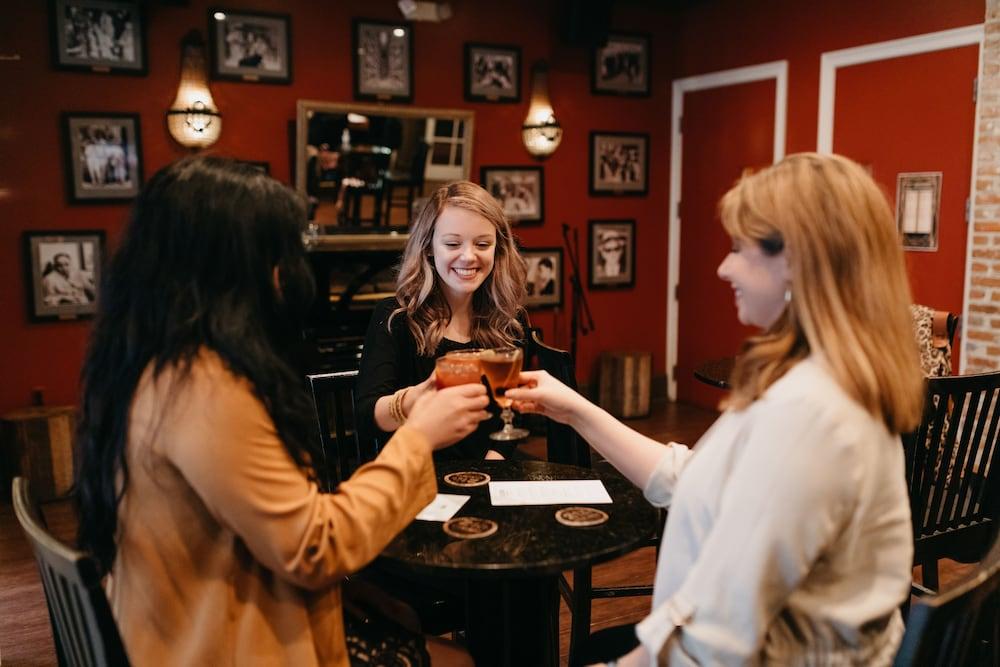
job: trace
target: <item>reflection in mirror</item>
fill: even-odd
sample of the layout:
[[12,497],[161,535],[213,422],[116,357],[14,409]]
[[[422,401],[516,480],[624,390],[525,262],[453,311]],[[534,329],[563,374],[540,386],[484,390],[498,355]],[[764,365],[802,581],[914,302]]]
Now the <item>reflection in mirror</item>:
[[382,233],[404,230],[425,195],[443,183],[469,178],[473,131],[473,112],[448,109],[389,108],[384,106],[334,103],[300,100],[298,104],[297,125],[296,188],[308,198],[310,218],[324,234],[369,232]]

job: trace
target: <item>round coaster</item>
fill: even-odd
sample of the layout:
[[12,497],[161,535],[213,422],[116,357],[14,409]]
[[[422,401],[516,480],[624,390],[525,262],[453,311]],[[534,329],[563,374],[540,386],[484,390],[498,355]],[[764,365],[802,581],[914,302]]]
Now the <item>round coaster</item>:
[[497,532],[498,528],[498,524],[492,520],[481,518],[468,516],[452,518],[443,524],[443,529],[448,535],[458,538],[470,539],[485,538]]
[[606,512],[595,508],[580,506],[560,508],[555,513],[555,518],[562,524],[573,527],[586,527],[599,525],[604,523],[608,520],[609,516]]
[[491,480],[491,476],[483,472],[465,471],[460,471],[446,474],[443,479],[449,485],[460,487],[475,487],[488,484]]

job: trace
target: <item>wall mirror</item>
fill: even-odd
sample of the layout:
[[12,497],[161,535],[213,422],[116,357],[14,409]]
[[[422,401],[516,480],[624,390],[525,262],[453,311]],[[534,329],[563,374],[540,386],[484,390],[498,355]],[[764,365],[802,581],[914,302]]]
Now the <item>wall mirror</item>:
[[309,200],[310,218],[326,234],[369,232],[393,233],[405,230],[414,210],[425,196],[442,183],[469,178],[472,153],[474,112],[452,109],[395,108],[378,105],[344,104],[300,99],[297,106],[296,151],[296,188]]

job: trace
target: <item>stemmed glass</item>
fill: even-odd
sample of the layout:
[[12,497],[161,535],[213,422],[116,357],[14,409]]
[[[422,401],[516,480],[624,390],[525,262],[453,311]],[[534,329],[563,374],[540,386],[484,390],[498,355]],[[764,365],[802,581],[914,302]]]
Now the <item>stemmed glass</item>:
[[501,415],[504,425],[501,430],[490,434],[491,440],[504,441],[518,440],[527,437],[530,433],[527,429],[515,428],[512,423],[513,417],[513,412],[511,408],[512,400],[504,396],[506,389],[517,387],[523,361],[523,354],[521,349],[516,347],[508,347],[485,350],[479,356],[480,365],[489,382],[495,400],[502,409]]
[[471,383],[479,383],[483,373],[480,362],[480,356],[483,351],[479,349],[471,349],[450,352],[438,358],[435,364],[435,377],[438,388],[442,388]]

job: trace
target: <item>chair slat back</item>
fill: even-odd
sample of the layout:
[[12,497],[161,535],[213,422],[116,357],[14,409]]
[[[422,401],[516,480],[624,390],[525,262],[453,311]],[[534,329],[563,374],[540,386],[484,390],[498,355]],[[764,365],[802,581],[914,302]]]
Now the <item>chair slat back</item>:
[[350,477],[353,472],[364,463],[374,459],[378,452],[377,444],[373,442],[364,442],[360,439],[356,426],[355,399],[355,386],[358,370],[307,375],[316,408],[317,425],[325,459],[321,467],[325,474],[322,480],[326,491],[331,491],[342,481]]
[[[547,443],[548,461],[575,465],[591,468],[591,461],[589,445],[581,439],[575,431],[568,426],[547,418]],[[537,329],[530,329],[526,363],[533,361],[537,363],[538,368],[545,370],[554,377],[576,391],[575,365],[572,356],[569,352],[548,346],[541,339]]]
[[50,615],[57,652],[61,664],[84,667],[109,665],[116,666],[129,664],[124,648],[105,593],[101,585],[99,571],[92,558],[61,543],[45,529],[42,516],[31,496],[28,480],[18,477],[13,480],[13,502],[15,515],[30,543],[39,569]]
[[947,533],[978,528],[976,538],[984,551],[995,528],[1000,494],[998,484],[998,432],[1000,428],[1000,372],[977,375],[928,378],[923,420],[917,431],[905,437],[907,474],[915,540],[937,540]]
[[910,610],[905,634],[894,664],[898,667],[969,665],[1000,665],[1000,619],[997,614],[1000,609],[1000,540],[996,540],[993,546],[975,573],[970,578],[942,594],[917,600]]

